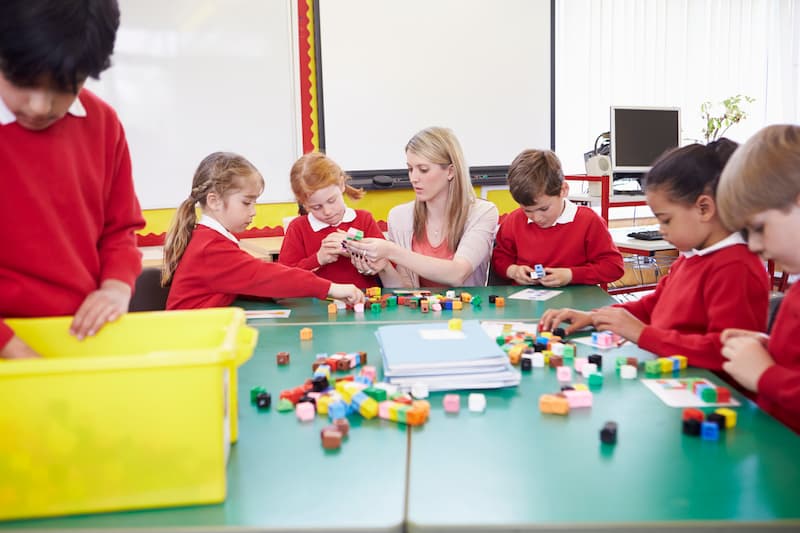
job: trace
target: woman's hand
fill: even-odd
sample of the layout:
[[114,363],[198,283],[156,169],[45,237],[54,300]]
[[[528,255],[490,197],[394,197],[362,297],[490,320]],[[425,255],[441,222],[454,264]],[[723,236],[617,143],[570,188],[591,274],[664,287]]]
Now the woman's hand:
[[363,259],[373,262],[383,259],[391,260],[390,256],[393,250],[397,245],[390,241],[379,238],[365,238],[361,240],[350,240],[345,243],[351,255],[359,255]]
[[358,255],[352,254],[350,256],[351,262],[360,274],[370,276],[376,275],[385,269],[389,262],[387,259],[381,259],[374,261],[370,261]]

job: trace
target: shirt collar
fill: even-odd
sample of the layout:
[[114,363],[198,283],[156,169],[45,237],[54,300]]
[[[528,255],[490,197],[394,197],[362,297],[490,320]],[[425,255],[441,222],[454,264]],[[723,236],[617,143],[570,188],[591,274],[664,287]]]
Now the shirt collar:
[[[332,226],[317,219],[312,213],[308,213],[308,219],[310,224],[313,231],[316,232],[326,228],[331,227]],[[343,217],[339,224],[343,222],[352,222],[356,217],[356,213],[354,209],[347,207]]]
[[[16,117],[6,105],[4,101],[0,97],[0,125],[5,126],[13,123],[16,121]],[[87,113],[85,108],[77,96],[68,110],[68,113],[77,117],[86,117]]]
[[[574,203],[567,199],[564,199],[564,208],[561,214],[555,221],[552,226],[559,224],[565,224],[573,222],[577,213],[578,206]],[[534,223],[532,220],[528,219],[528,223]]]
[[687,258],[707,255],[719,250],[732,246],[740,244],[747,244],[740,232],[735,232],[714,244],[706,248],[700,250],[694,249],[684,252],[683,255]]
[[205,214],[203,214],[198,222],[199,225],[202,225],[216,231],[238,245],[239,243],[238,239],[215,219]]

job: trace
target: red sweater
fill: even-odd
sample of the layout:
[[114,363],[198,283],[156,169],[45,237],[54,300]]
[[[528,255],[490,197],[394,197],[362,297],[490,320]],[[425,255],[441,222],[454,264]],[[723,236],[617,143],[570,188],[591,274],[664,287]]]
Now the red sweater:
[[760,259],[749,251],[745,244],[735,244],[702,256],[680,257],[673,265],[669,274],[660,280],[655,292],[637,301],[616,305],[626,309],[646,324],[639,338],[638,346],[661,356],[686,355],[689,365],[720,371],[722,364],[720,333],[727,328],[740,328],[765,332],[767,322],[769,287],[768,275]]
[[336,227],[327,227],[315,232],[312,228],[307,215],[294,218],[287,228],[279,255],[278,261],[282,264],[313,271],[320,277],[339,283],[348,283],[353,284],[362,289],[378,285],[378,281],[375,276],[366,276],[359,273],[346,256],[340,256],[335,262],[320,266],[316,256],[324,238],[339,229],[346,231],[351,227],[364,231],[364,237],[385,238],[373,217],[368,211],[360,210],[355,210],[356,218],[350,222],[343,222]]
[[519,208],[506,216],[497,233],[495,246],[492,257],[492,268],[497,275],[504,277],[510,265],[519,264],[531,266],[538,264],[551,268],[566,267],[572,270],[572,284],[595,284],[616,281],[624,275],[623,259],[613,242],[605,222],[590,208],[578,206],[574,221],[564,224],[557,224],[548,228],[542,228],[534,223],[529,223],[526,214]]
[[187,309],[228,306],[240,295],[281,298],[286,297],[315,297],[323,299],[327,296],[331,283],[307,271],[261,260],[252,256],[219,232],[206,226],[197,225],[174,274],[167,302],[167,309]]
[[758,383],[757,402],[761,408],[774,416],[796,432],[800,434],[800,346],[794,336],[800,329],[800,283],[795,283],[786,294],[774,322],[767,349],[776,363],[763,373]]
[[[135,231],[145,225],[134,191],[128,147],[123,129],[113,109],[84,88],[78,96],[87,113],[85,117],[67,115],[43,131],[29,131],[16,122],[0,127],[0,176],[3,182],[0,197],[0,251],[0,317],[32,317],[74,314],[87,296],[108,279],[119,280],[133,286],[141,268],[141,255],[136,246]],[[13,335],[12,331],[0,320],[0,347],[4,347]]]

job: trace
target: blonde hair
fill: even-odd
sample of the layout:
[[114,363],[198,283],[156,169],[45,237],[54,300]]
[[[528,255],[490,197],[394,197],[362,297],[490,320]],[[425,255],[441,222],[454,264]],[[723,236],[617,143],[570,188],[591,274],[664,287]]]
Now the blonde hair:
[[173,218],[165,240],[164,253],[164,262],[162,268],[161,285],[165,287],[171,282],[175,271],[188,245],[197,221],[195,208],[198,204],[202,207],[206,206],[209,193],[215,193],[224,200],[229,196],[241,189],[247,180],[258,180],[263,191],[264,183],[263,178],[254,165],[241,155],[228,152],[214,152],[203,159],[195,172],[189,197],[180,204]]
[[[405,151],[412,153],[444,168],[453,164],[454,178],[449,181],[445,215],[448,222],[446,235],[449,251],[455,251],[462,237],[471,206],[476,198],[471,182],[469,170],[464,158],[461,146],[452,130],[440,127],[429,127],[415,134],[406,145]],[[413,229],[415,238],[419,241],[425,238],[427,219],[427,207],[425,203],[415,199]]]
[[800,126],[792,125],[772,125],[762,129],[738,149],[729,160],[721,175],[717,191],[717,202],[723,224],[732,231],[744,228],[749,217],[759,212],[771,209],[787,209],[800,196]]
[[298,202],[302,206],[314,192],[332,185],[344,186],[344,194],[352,199],[357,200],[363,197],[364,193],[363,189],[357,189],[348,184],[350,176],[345,173],[337,163],[321,152],[311,152],[300,157],[293,165],[290,172],[290,181],[293,192]]

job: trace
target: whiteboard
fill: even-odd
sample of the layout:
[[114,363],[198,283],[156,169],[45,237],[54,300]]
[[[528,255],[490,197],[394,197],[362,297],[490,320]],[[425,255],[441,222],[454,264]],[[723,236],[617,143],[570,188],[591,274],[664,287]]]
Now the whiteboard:
[[550,0],[319,0],[320,42],[324,138],[326,152],[348,170],[405,169],[404,146],[415,132],[431,125],[452,128],[461,142],[469,166],[507,165],[524,148],[551,148],[550,60]]
[[91,79],[86,85],[117,109],[127,135],[132,159],[135,187],[143,208],[176,208],[189,194],[193,173],[203,157],[217,150],[238,152],[253,162],[265,178],[266,186],[261,202],[293,201],[287,173],[302,149],[297,83],[296,11],[292,0],[120,0],[121,20],[111,68],[102,74],[99,83]]

